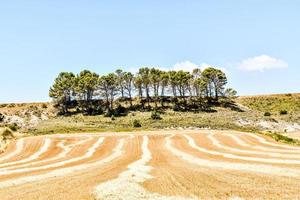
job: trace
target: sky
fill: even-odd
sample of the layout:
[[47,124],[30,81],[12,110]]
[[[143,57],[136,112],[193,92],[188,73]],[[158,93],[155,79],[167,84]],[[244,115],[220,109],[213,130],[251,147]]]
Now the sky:
[[189,70],[194,67],[199,67],[203,69],[208,66],[214,66],[224,70],[227,74],[229,81],[229,87],[235,88],[239,95],[246,95],[300,92],[300,0],[226,0],[222,1],[214,0],[152,0],[146,1],[142,0],[130,1],[71,0],[17,1],[0,1],[0,102],[26,102],[49,101],[48,91],[58,73],[64,71],[70,71],[77,73],[84,69],[89,69],[102,75],[120,68],[131,72],[142,66],[157,67],[164,69],[177,69]]

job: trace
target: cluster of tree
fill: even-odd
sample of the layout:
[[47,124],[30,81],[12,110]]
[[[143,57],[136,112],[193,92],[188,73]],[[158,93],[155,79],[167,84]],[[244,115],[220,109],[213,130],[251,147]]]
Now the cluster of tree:
[[231,97],[236,95],[236,91],[230,88],[225,89],[227,82],[226,74],[220,70],[212,67],[206,68],[205,70],[195,69],[191,72],[183,71],[165,71],[155,68],[151,68],[143,67],[135,74],[118,69],[114,73],[110,73],[106,75],[100,76],[96,73],[85,70],[76,75],[71,72],[63,72],[59,74],[49,92],[49,96],[53,99],[60,109],[62,113],[68,113],[70,108],[77,106],[77,110],[91,114],[97,110],[106,110],[110,112],[114,110],[114,103],[116,99],[128,102],[130,108],[134,107],[133,102],[138,102],[140,108],[145,109],[145,106],[150,109],[152,104],[157,108],[160,102],[160,107],[164,107],[164,102],[170,102],[176,105],[181,101],[186,108],[188,104],[187,100],[196,99],[198,103],[208,102],[206,103],[217,102],[220,97]]

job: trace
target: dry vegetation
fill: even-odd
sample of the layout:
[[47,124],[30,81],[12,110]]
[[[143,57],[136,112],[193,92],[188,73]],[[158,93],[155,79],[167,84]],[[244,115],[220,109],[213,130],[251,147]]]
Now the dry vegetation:
[[0,113],[4,114],[5,115],[19,115],[19,116],[23,115],[27,115],[32,113],[36,115],[42,115],[40,114],[45,113],[50,114],[52,110],[53,112],[53,107],[48,103],[40,102],[42,103],[14,103],[4,104],[0,104]]
[[[114,116],[110,117],[106,117],[103,115],[87,116],[80,113],[68,116],[57,116],[55,108],[49,103],[11,104],[0,104],[0,113],[5,116],[2,126],[6,125],[11,126],[16,124],[20,132],[37,135],[47,134],[62,133],[94,132],[113,131],[117,132],[128,131],[152,130],[167,129],[200,128],[251,131],[263,131],[268,130],[274,132],[291,132],[300,131],[300,118],[299,94],[287,94],[285,95],[253,96],[249,97],[240,97],[235,100],[243,111],[236,110],[231,107],[217,106],[212,106],[209,112],[174,112],[171,108],[158,113],[158,119],[153,118],[153,113],[149,112],[130,111],[127,115],[119,117]],[[280,111],[287,111],[287,114],[281,115]],[[270,116],[265,116],[266,111],[270,113]],[[141,127],[135,127],[134,124],[141,125]]]
[[7,146],[10,142],[15,137],[12,130],[10,128],[4,127],[6,128],[0,128],[0,153],[4,152]]
[[[203,112],[193,113],[195,112],[177,112],[169,110],[160,114],[161,120],[151,119],[151,112],[132,112],[123,117],[106,117],[101,115],[97,116],[85,116],[80,114],[67,117],[63,116],[50,119],[40,123],[32,133],[36,134],[63,133],[86,132],[111,131],[132,131],[160,129],[185,128],[200,128],[225,129],[246,130],[257,130],[255,126],[247,125],[249,126],[240,126],[235,122],[242,117],[255,119],[255,115],[248,113],[231,111],[230,109],[222,108],[217,108],[216,112],[211,113]],[[141,124],[141,128],[136,128],[132,125],[134,120],[138,120]]]
[[22,133],[23,132],[27,132],[37,125],[40,121],[50,119],[48,118],[54,117],[56,116],[56,112],[54,107],[49,103],[20,103],[18,104],[12,103],[10,104],[0,104],[0,126],[6,126],[10,127],[13,131],[20,129]]
[[276,95],[271,95],[253,96],[249,96],[241,97],[237,99],[237,102],[245,106],[246,106],[252,110],[255,110],[262,113],[266,113],[268,112],[270,113],[272,117],[285,120],[285,121],[296,122],[300,122],[300,94],[278,94]]

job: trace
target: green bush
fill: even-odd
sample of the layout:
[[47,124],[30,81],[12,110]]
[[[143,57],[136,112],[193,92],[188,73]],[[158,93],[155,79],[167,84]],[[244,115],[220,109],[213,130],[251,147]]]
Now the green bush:
[[10,129],[13,131],[17,131],[19,128],[17,124],[15,123],[11,123],[13,124],[9,124],[8,127]]
[[157,111],[153,111],[151,114],[151,119],[156,120],[161,120],[162,119],[160,115]]
[[268,117],[272,115],[271,114],[270,112],[266,112],[265,111],[264,116]]
[[288,111],[284,110],[281,110],[280,113],[280,115],[284,115],[288,114]]
[[286,136],[279,134],[275,133],[271,136],[277,141],[281,141],[289,143],[296,143],[296,140],[293,139]]
[[140,121],[135,119],[133,122],[133,127],[138,128],[142,126],[140,122]]

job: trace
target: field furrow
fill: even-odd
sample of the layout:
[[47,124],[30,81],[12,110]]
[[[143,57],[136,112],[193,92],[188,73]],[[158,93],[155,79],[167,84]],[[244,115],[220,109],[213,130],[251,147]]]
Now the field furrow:
[[160,132],[145,132],[141,133],[57,135],[30,137],[13,142],[0,157],[0,193],[1,199],[132,199],[233,199],[237,198],[248,199],[258,198],[291,199],[299,197],[298,187],[300,189],[300,148],[278,143],[262,136],[246,133],[223,131],[164,131]]

